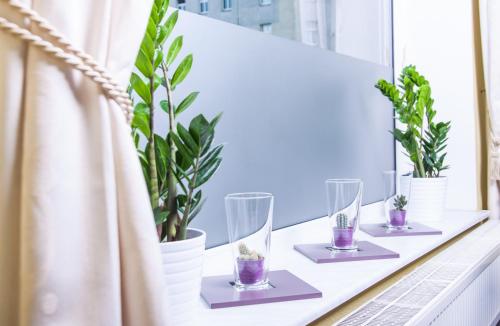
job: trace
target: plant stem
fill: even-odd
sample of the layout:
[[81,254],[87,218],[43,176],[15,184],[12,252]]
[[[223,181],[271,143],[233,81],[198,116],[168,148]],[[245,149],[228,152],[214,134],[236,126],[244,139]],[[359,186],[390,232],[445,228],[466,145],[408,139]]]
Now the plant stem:
[[153,209],[157,208],[159,203],[159,191],[156,164],[155,146],[154,139],[154,75],[150,79],[150,86],[151,102],[149,106],[149,110],[150,116],[149,118],[150,136],[148,140],[149,148],[148,152],[149,166],[150,179],[151,187],[151,205]]
[[422,178],[426,177],[425,176],[425,169],[424,169],[422,157],[423,153],[422,154],[423,142],[424,124],[424,118],[422,118],[422,123],[421,125],[419,146],[418,153],[418,159],[420,167],[420,173]]
[[[422,133],[419,140],[419,147],[417,150],[417,174],[419,174],[419,177],[424,178],[426,177],[425,172],[422,155],[422,141],[423,143]],[[422,131],[420,132],[423,132],[423,125],[422,123],[421,129]]]
[[200,160],[199,157],[197,157],[195,166],[193,172],[193,176],[189,185],[189,190],[186,202],[186,204],[183,216],[181,223],[180,232],[179,232],[182,237],[182,239],[185,239],[186,235],[187,228],[189,220],[189,215],[191,210],[192,202],[192,198],[196,183],[197,175],[199,171],[199,164]]
[[[177,235],[177,225],[179,220],[177,202],[177,186],[174,174],[176,167],[174,163],[176,152],[175,144],[172,137],[168,137],[170,152],[170,158],[168,162],[167,175],[168,190],[167,197],[167,209],[169,213],[167,220],[167,241],[180,240],[181,234]],[[175,133],[175,114],[173,105],[172,92],[170,81],[168,77],[168,66],[162,61],[161,66],[166,87],[169,121],[169,133]]]

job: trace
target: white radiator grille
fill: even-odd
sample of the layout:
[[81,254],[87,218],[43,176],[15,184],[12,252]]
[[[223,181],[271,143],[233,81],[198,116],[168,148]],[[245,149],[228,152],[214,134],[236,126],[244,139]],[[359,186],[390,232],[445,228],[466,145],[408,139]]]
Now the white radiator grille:
[[[378,325],[399,326],[411,324],[426,325],[424,324],[464,326],[489,325],[500,309],[500,265],[497,258],[473,284],[478,281],[477,289],[471,289],[476,296],[468,296],[468,299],[458,299],[454,301],[458,304],[463,301],[469,303],[458,306],[452,311],[450,302],[439,311],[433,311],[435,315],[430,318],[424,314],[430,303],[445,292],[449,291],[465,280],[465,276],[477,267],[480,261],[493,252],[498,256],[498,244],[500,240],[500,228],[496,227],[492,234],[488,228],[484,231],[480,228],[473,232],[474,236],[469,235],[412,272],[369,302],[341,320],[335,325],[346,326]],[[471,311],[480,304],[482,319],[490,318],[489,323],[457,323],[456,317],[464,314],[474,315]],[[482,277],[486,277],[485,284],[481,283]],[[483,300],[489,300],[483,307]],[[453,300],[457,295],[448,299]]]
[[462,292],[440,313],[429,323],[434,326],[462,326],[483,325],[488,326],[492,324],[496,316],[500,313],[500,257],[493,263]]

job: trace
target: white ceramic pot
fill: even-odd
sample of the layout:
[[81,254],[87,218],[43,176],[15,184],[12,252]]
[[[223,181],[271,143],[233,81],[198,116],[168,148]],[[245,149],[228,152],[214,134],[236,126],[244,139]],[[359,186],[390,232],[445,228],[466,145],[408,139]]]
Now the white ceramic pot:
[[405,190],[409,187],[411,178],[411,183],[410,199],[408,207],[408,218],[409,222],[416,221],[414,222],[439,220],[443,218],[446,205],[447,181],[447,177],[431,178],[412,178],[409,175],[401,178],[402,193],[407,193]]
[[166,242],[160,244],[164,275],[167,289],[168,301],[168,325],[197,325],[197,308],[200,295],[203,261],[205,248],[206,234],[204,231],[196,229],[187,229],[187,239],[182,241]]

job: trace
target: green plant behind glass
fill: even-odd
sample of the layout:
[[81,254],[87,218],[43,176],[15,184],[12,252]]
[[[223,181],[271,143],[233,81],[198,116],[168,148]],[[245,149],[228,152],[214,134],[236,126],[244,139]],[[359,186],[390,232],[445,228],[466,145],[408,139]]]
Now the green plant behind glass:
[[[173,99],[173,93],[178,85],[182,83],[189,73],[193,62],[193,55],[188,53],[174,70],[173,64],[183,47],[183,36],[178,36],[166,44],[178,19],[178,11],[174,11],[167,18],[168,0],[155,0],[153,5],[144,37],[135,63],[138,73],[133,73],[130,80],[130,89],[134,91],[139,99],[134,108],[134,117],[132,123],[133,135],[147,185],[158,231],[161,241],[173,241],[185,239],[188,225],[200,211],[205,200],[200,187],[211,178],[218,168],[222,159],[220,155],[224,145],[212,146],[216,126],[221,114],[209,121],[201,114],[195,117],[187,127],[176,121],[179,115],[191,106],[197,97],[199,92],[192,92],[175,106]],[[158,113],[168,115],[168,131],[166,135],[156,134],[154,116]],[[159,87],[166,89],[166,98],[159,101],[160,107],[155,107],[155,95]],[[140,141],[141,135],[147,140],[143,146]]]
[[375,86],[385,96],[392,102],[398,120],[407,127],[405,131],[397,128],[392,132],[396,140],[402,145],[414,166],[413,176],[423,178],[431,178],[440,176],[440,172],[449,168],[444,163],[446,155],[445,149],[451,122],[442,122],[434,123],[434,119],[436,112],[433,108],[434,101],[431,96],[431,88],[428,81],[421,75],[417,72],[415,66],[410,65],[404,68],[399,78],[399,83],[398,87],[391,83],[385,80],[379,80]]

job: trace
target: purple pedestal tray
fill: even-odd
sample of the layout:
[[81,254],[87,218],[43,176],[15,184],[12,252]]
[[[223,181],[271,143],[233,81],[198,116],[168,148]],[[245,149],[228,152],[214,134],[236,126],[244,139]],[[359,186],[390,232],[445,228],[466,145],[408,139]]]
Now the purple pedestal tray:
[[316,263],[328,263],[352,261],[386,259],[395,258],[399,258],[399,254],[390,250],[379,246],[367,241],[358,241],[358,251],[349,251],[343,252],[333,251],[330,243],[310,244],[299,244],[294,246],[295,249]]
[[318,290],[286,270],[279,270],[277,271],[270,271],[268,275],[270,287],[269,288],[258,290],[237,290],[233,287],[234,275],[228,275],[204,277],[202,281],[201,295],[211,309],[232,307],[248,305],[306,299],[322,297],[322,292]]
[[378,223],[376,224],[361,224],[360,229],[365,232],[374,237],[386,237],[407,236],[430,235],[438,235],[442,234],[442,231],[435,229],[419,223],[409,223],[408,228],[402,229],[397,229],[389,228],[383,223]]

